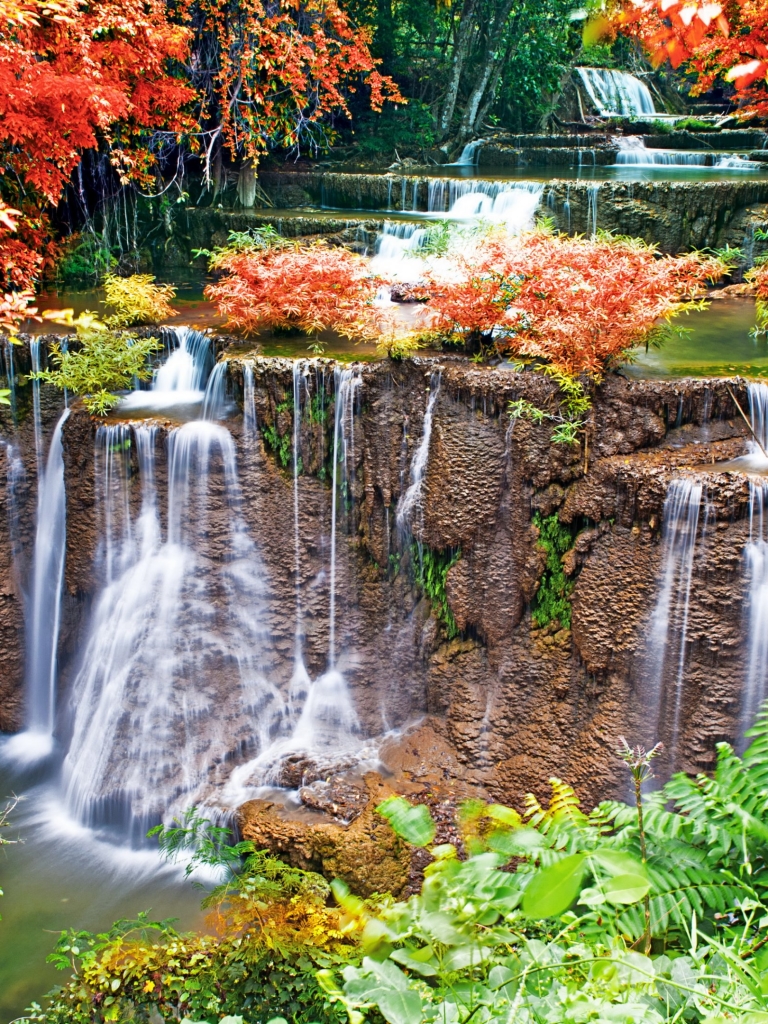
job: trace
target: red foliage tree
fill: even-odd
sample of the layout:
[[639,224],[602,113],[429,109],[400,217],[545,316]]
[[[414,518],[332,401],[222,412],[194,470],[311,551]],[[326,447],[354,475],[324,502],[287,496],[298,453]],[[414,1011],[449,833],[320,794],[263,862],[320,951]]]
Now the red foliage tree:
[[473,340],[495,345],[500,352],[542,359],[567,375],[599,374],[618,363],[629,349],[644,339],[657,323],[680,311],[687,301],[700,294],[706,281],[721,277],[726,268],[719,259],[696,254],[660,257],[655,250],[639,241],[586,240],[536,232],[514,239],[502,234],[482,241],[458,262],[459,276],[454,264],[444,278],[434,270],[427,285],[431,293],[427,313],[433,330],[464,342]]
[[372,304],[377,289],[368,274],[367,260],[344,249],[317,243],[311,245],[275,247],[252,251],[226,253],[216,260],[216,266],[226,274],[223,280],[206,288],[206,296],[217,304],[219,311],[228,317],[230,326],[251,333],[277,328],[297,328],[311,334],[330,329],[348,337],[369,338],[378,335],[376,312]]
[[654,64],[659,65],[668,59],[675,68],[684,65],[698,77],[692,93],[699,94],[712,88],[718,79],[733,83],[742,102],[744,114],[768,115],[768,0],[721,0],[715,3],[704,0],[619,0],[609,21],[615,29],[636,38],[647,48]]
[[373,109],[380,109],[384,99],[403,100],[393,82],[376,71],[378,62],[370,54],[371,31],[357,28],[336,0],[233,0],[184,0],[183,8],[196,30],[192,74],[200,87],[215,127],[210,134],[209,150],[220,135],[232,152],[256,159],[271,145],[297,149],[305,140],[316,145],[320,139],[334,136],[326,117],[333,112],[348,114],[347,97],[363,81],[368,85]]

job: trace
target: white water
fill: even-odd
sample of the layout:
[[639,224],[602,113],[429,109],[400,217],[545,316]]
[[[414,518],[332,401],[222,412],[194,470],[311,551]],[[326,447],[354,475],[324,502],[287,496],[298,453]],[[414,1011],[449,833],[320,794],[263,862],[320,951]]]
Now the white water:
[[446,166],[474,166],[477,162],[479,155],[479,150],[483,143],[483,140],[475,140],[465,144],[461,154],[452,164]]
[[691,585],[703,489],[702,483],[693,478],[673,479],[669,485],[663,513],[663,574],[661,587],[649,628],[648,658],[646,668],[651,687],[649,696],[650,710],[658,712],[655,722],[655,737],[667,737],[669,759],[673,770],[678,768],[676,760],[679,734],[687,650],[687,636]]
[[347,486],[349,482],[348,467],[348,451],[354,449],[354,408],[356,392],[362,382],[357,370],[336,368],[335,373],[335,401],[332,490],[330,577],[329,630],[329,649],[328,662],[330,670],[336,666],[336,612],[337,530],[338,520],[337,509],[341,481]]
[[[749,480],[750,502],[749,539],[744,552],[749,581],[746,619],[748,652],[746,684],[741,703],[741,733],[752,725],[760,704],[768,695],[768,483],[753,478]],[[764,447],[768,447],[768,386],[756,382],[749,385],[750,416],[752,428]],[[750,454],[743,461],[748,469],[768,469],[764,455],[755,441],[750,440]]]
[[[101,484],[98,499],[105,528],[105,582],[95,606],[81,667],[71,689],[72,737],[64,768],[66,804],[75,819],[85,824],[121,824],[141,836],[150,822],[208,798],[223,780],[219,763],[239,744],[264,749],[285,713],[280,692],[267,680],[262,661],[269,655],[263,609],[265,582],[260,560],[242,522],[234,443],[224,426],[197,420],[171,432],[167,438],[168,488],[166,510],[160,509],[156,481],[156,428],[143,425],[105,427],[97,437]],[[130,516],[131,477],[128,462],[110,460],[110,449],[125,442],[127,434],[135,442],[141,485],[141,509],[135,521]],[[227,689],[221,690],[222,672],[230,679]]]
[[[33,415],[36,461],[38,485],[42,476],[44,455],[40,397],[41,383],[39,379],[33,379],[32,383],[33,389]],[[40,339],[34,336],[29,339],[32,371],[37,372],[41,371],[40,348]]]
[[396,512],[396,524],[401,533],[412,531],[415,515],[424,516],[421,502],[423,485],[429,454],[433,423],[434,409],[439,393],[441,377],[439,372],[431,376],[429,394],[424,417],[421,439],[413,457],[410,470],[410,482],[406,491],[401,495]]
[[[428,216],[437,220],[450,221],[471,229],[482,222],[504,226],[509,233],[515,235],[531,228],[544,191],[544,182],[518,182],[479,180],[432,179],[428,189]],[[414,282],[418,280],[426,268],[421,250],[427,238],[428,229],[420,225],[399,221],[386,221],[382,233],[377,240],[376,254],[371,262],[372,272],[394,280]]]
[[36,531],[31,589],[26,618],[26,730],[12,737],[3,747],[3,757],[19,762],[32,762],[47,756],[52,751],[55,716],[57,658],[66,540],[66,500],[62,443],[62,430],[68,414],[65,410],[54,431],[45,468],[39,480]]
[[244,427],[244,436],[251,442],[255,441],[258,429],[255,400],[255,382],[253,366],[250,362],[245,362],[243,366],[244,388],[243,405]]
[[688,151],[657,149],[647,149],[641,137],[628,137],[620,140],[620,148],[616,156],[615,166],[632,166],[645,167],[668,166],[711,168],[713,170],[732,170],[759,171],[759,165],[734,154],[699,151]]
[[598,200],[600,188],[600,182],[596,183],[589,183],[587,186],[587,234],[590,238],[594,238],[597,232],[598,206]]
[[577,69],[584,87],[595,107],[602,116],[620,116],[639,117],[656,114],[655,107],[652,96],[647,86],[633,75],[612,69],[581,67]]
[[174,406],[194,406],[203,401],[205,387],[214,362],[210,339],[207,334],[188,327],[163,328],[164,333],[171,336],[175,344],[168,358],[157,370],[150,390],[137,390],[126,396],[120,403],[119,410],[126,412],[140,410],[161,412]]

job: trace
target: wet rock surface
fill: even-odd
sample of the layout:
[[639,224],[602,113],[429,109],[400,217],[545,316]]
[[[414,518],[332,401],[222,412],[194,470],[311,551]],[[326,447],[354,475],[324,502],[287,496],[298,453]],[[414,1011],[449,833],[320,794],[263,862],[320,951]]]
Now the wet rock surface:
[[[648,648],[650,624],[662,577],[662,512],[669,482],[692,474],[704,483],[708,528],[705,552],[695,563],[688,622],[678,764],[691,770],[710,766],[714,740],[736,736],[746,669],[743,636],[747,581],[743,551],[748,534],[749,486],[744,474],[720,471],[717,465],[747,451],[746,431],[723,381],[632,381],[610,375],[599,389],[587,425],[587,445],[552,445],[547,426],[507,418],[507,403],[521,396],[543,408],[555,401],[554,385],[545,377],[448,358],[360,365],[352,370],[360,377],[347,434],[347,481],[337,513],[336,602],[336,667],[350,687],[359,723],[359,756],[382,760],[402,791],[463,786],[515,804],[551,774],[570,780],[587,803],[624,792],[613,754],[619,734],[633,741],[667,739]],[[328,359],[307,360],[303,366],[297,568],[291,463],[279,454],[293,433],[292,361],[252,357],[257,436],[247,435],[237,414],[227,422],[237,447],[241,513],[263,564],[265,588],[260,614],[261,670],[282,694],[289,692],[296,641],[296,584],[301,585],[300,643],[308,675],[314,680],[328,669],[332,448],[338,367]],[[60,659],[64,692],[70,684],[88,633],[89,611],[104,579],[98,550],[101,531],[94,442],[99,423],[75,407],[64,430],[68,539]],[[213,759],[207,770],[211,789],[222,786],[233,766],[255,755],[266,710],[239,708],[232,693],[232,665],[215,657],[206,662],[205,714],[195,720],[196,756],[203,758],[216,735],[230,752]],[[366,816],[368,800],[347,759],[325,760],[294,751],[278,762],[275,783],[299,791],[302,804],[330,827],[351,829]],[[532,623],[530,606],[541,580],[545,557],[532,517],[557,515],[573,541],[562,562],[573,587],[571,625]],[[9,727],[17,723],[21,690],[21,620],[18,613],[1,620],[8,635],[5,713]],[[214,478],[203,572],[215,596],[228,506]],[[445,576],[445,596],[459,635],[453,635],[418,581],[424,558],[452,559]],[[397,519],[432,397],[433,419],[425,473],[405,522]],[[166,446],[173,424],[158,422],[156,482],[161,497],[167,487]],[[400,731],[423,718],[443,746],[409,744]],[[134,446],[130,453],[129,511],[134,518],[141,505],[141,476]],[[307,847],[306,864],[341,857],[323,831],[322,850]],[[242,355],[229,364],[233,397],[242,403]],[[370,740],[394,729],[386,757]],[[736,379],[733,393],[746,404],[745,383]],[[297,835],[290,830],[279,841],[287,848]],[[670,668],[659,685],[674,686]],[[117,743],[115,758],[130,755]],[[3,587],[14,585],[6,567]]]

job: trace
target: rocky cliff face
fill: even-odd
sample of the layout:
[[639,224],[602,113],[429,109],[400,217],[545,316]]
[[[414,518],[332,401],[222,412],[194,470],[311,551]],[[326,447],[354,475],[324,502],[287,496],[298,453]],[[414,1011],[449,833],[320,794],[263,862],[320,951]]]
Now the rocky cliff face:
[[[737,735],[740,696],[746,675],[743,613],[748,584],[742,552],[748,535],[748,483],[742,475],[718,472],[716,462],[744,453],[746,433],[722,381],[632,382],[613,375],[600,387],[588,425],[587,445],[552,445],[549,427],[507,417],[508,401],[521,396],[543,408],[556,401],[552,383],[536,375],[479,367],[451,358],[360,365],[354,411],[346,425],[348,482],[339,493],[336,593],[338,666],[348,680],[365,733],[374,736],[426,717],[454,757],[453,774],[501,799],[515,802],[553,773],[571,781],[587,801],[622,791],[611,754],[621,733],[633,741],[666,739],[674,672],[655,679],[648,635],[662,577],[662,510],[670,479],[693,472],[706,484],[707,524],[705,554],[694,561],[677,763],[689,769],[709,767],[715,740]],[[270,679],[285,690],[292,670],[296,606],[291,438],[293,426],[291,361],[253,358],[257,439],[246,437],[239,414],[228,422],[237,443],[244,516],[259,549],[267,580],[266,625],[271,636]],[[335,367],[329,360],[307,361],[302,403],[298,523],[303,651],[311,677],[327,667]],[[89,606],[99,586],[97,551],[99,531],[94,474],[95,420],[75,409],[64,427],[68,532],[65,612],[61,643],[64,689],[86,634]],[[571,629],[532,623],[530,608],[546,562],[533,515],[557,516],[570,537],[564,565],[573,584]],[[18,614],[2,619],[9,670],[4,676],[5,728],[17,724],[21,675],[21,620]],[[397,528],[397,512],[423,432],[427,402],[437,391],[423,483],[405,530]],[[459,632],[450,638],[446,613],[419,582],[431,569],[449,567],[445,579],[446,602]],[[242,402],[243,356],[229,363],[233,394]],[[236,760],[244,739],[239,724],[232,734],[232,755]],[[162,457],[157,466],[158,488],[166,487]],[[4,600],[13,579],[4,567]],[[219,685],[225,693],[229,675],[224,665]],[[139,479],[132,502],[140,501]]]

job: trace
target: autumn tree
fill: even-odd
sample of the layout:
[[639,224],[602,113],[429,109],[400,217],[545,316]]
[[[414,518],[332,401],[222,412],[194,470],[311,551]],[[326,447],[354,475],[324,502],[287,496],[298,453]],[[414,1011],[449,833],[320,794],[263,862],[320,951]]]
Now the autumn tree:
[[694,95],[706,92],[718,82],[732,83],[744,115],[767,116],[768,109],[768,0],[721,0],[717,2],[702,0],[618,0],[591,22],[588,32],[594,36],[613,31],[621,32],[639,40],[647,50],[653,63],[658,66],[668,60],[674,68],[683,67],[697,76],[692,91]]
[[363,85],[369,92],[372,109],[379,111],[385,99],[403,100],[392,80],[382,75],[370,50],[371,30],[357,27],[337,0],[211,0],[182,0],[178,7],[195,34],[187,70],[200,95],[206,169],[210,170],[223,144],[233,154],[255,162],[269,148],[279,147],[298,152],[305,146],[316,151],[335,138],[330,117],[335,114],[349,115],[348,97]]

